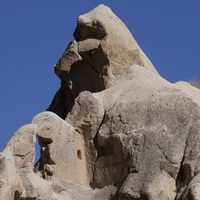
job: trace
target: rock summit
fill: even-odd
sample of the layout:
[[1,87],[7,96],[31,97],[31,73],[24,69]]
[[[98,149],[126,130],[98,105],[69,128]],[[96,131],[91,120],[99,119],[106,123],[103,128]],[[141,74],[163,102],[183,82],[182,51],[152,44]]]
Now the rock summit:
[[[200,95],[199,90],[189,85],[173,84],[162,78],[155,69],[151,62],[143,52],[123,22],[107,7],[100,4],[98,7],[86,14],[80,16],[77,20],[77,26],[74,32],[74,39],[70,43],[54,68],[56,74],[61,80],[61,87],[55,95],[47,111],[40,113],[34,117],[31,123],[20,128],[13,136],[0,154],[0,199],[5,200],[105,200],[200,200],[200,104],[198,99]],[[36,138],[38,138],[40,149],[40,159],[34,164]]]

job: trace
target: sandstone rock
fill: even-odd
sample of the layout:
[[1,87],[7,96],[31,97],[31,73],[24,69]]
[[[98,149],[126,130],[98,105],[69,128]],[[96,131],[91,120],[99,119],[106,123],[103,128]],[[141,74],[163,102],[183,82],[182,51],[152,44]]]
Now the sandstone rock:
[[[191,132],[191,127],[196,126],[195,124],[199,117],[199,107],[194,103],[183,93],[175,87],[157,75],[145,69],[138,66],[134,66],[129,68],[127,72],[120,77],[115,82],[109,89],[99,93],[93,94],[95,98],[99,99],[104,105],[106,115],[103,123],[98,132],[99,145],[103,148],[109,148],[109,155],[103,155],[97,159],[96,166],[96,173],[94,174],[96,187],[102,187],[121,180],[126,179],[120,190],[121,199],[146,199],[175,199],[177,187],[176,183],[183,159],[188,137]],[[102,167],[106,169],[102,171]]]
[[[100,200],[104,199],[121,200],[200,200],[200,107],[197,89],[187,85],[183,87],[177,84],[170,83],[158,75],[150,62],[141,51],[123,23],[106,7],[101,5],[89,13],[79,17],[77,27],[74,34],[75,40],[70,43],[55,69],[56,73],[62,80],[62,85],[55,97],[49,109],[56,113],[46,111],[35,116],[31,123],[20,128],[12,137],[0,155],[0,199],[9,200]],[[36,136],[39,139],[41,157],[34,165]]]
[[48,110],[52,111],[58,114],[60,117],[65,118],[67,114],[72,108],[75,99],[79,94],[81,92],[86,90],[92,92],[99,92],[109,87],[115,79],[119,76],[130,66],[134,64],[138,64],[156,73],[158,73],[150,61],[140,48],[127,28],[119,18],[107,7],[103,5],[100,5],[89,13],[80,16],[77,21],[77,26],[74,33],[75,40],[70,43],[64,53],[55,67],[55,72],[60,78],[62,80],[61,87],[54,99]]
[[38,115],[34,118],[32,123],[38,125],[38,137],[39,143],[41,147],[41,157],[37,164],[35,170],[37,173],[40,172],[42,177],[46,179],[52,179],[57,178],[67,180],[75,183],[79,183],[86,184],[87,180],[87,172],[84,170],[86,165],[84,152],[82,152],[83,143],[79,135],[75,132],[74,127],[70,126],[67,122],[63,120],[55,114],[50,112],[45,112]]
[[[108,89],[98,93],[82,92],[76,100],[72,110],[68,115],[66,120],[74,129],[74,133],[76,140],[74,140],[74,146],[71,166],[64,165],[77,170],[77,165],[82,166],[75,172],[79,175],[79,179],[70,179],[70,175],[66,176],[64,170],[59,170],[63,172],[58,178],[64,177],[67,180],[104,191],[104,188],[113,185],[119,187],[118,192],[109,188],[107,198],[122,199],[184,199],[189,195],[195,198],[198,194],[198,161],[198,146],[195,142],[199,142],[198,136],[200,115],[200,108],[184,93],[176,86],[168,82],[156,74],[140,66],[136,65],[131,67],[115,81]],[[97,192],[95,191],[91,196],[92,199],[96,199]],[[54,122],[47,117],[49,124],[60,124]],[[63,148],[61,144],[57,149],[63,153]],[[42,133],[52,138],[51,134],[46,134],[42,128]],[[39,119],[43,127],[46,123]],[[83,163],[74,162],[78,158]],[[78,174],[80,169],[85,176]],[[197,133],[197,137],[193,136]],[[69,148],[67,144],[65,148]],[[190,156],[194,154],[194,158]],[[59,132],[55,130],[52,132]]]
[[175,84],[185,93],[196,103],[199,105],[200,105],[200,89],[197,88],[191,85],[190,83],[182,81],[180,81]]
[[6,200],[10,200],[14,199],[14,196],[18,196],[23,191],[23,187],[20,178],[20,176],[15,166],[15,161],[13,156],[11,152],[7,150],[5,150],[1,153],[0,158],[0,198]]

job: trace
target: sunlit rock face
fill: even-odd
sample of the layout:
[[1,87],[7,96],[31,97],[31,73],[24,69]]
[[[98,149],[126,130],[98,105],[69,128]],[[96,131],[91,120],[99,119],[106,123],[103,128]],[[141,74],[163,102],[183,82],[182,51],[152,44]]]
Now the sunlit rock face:
[[[108,7],[101,5],[90,12],[79,17],[74,35],[75,39],[71,42],[55,67],[55,71],[61,80],[61,87],[55,96],[48,110],[35,116],[31,123],[20,128],[12,137],[0,155],[0,199],[7,200],[103,200],[111,199],[116,200],[200,200],[200,155],[200,110],[198,96],[198,90],[192,87],[179,84],[172,84],[161,77],[139,47],[126,27],[112,12]],[[40,158],[35,164],[35,145],[38,138],[40,148]]]
[[60,117],[65,118],[67,114],[72,108],[74,103],[74,99],[79,95],[79,93],[86,90],[92,92],[98,92],[108,88],[113,82],[119,76],[130,66],[134,64],[138,64],[156,73],[158,73],[150,61],[143,52],[123,22],[107,7],[103,5],[100,5],[89,13],[80,16],[77,20],[77,26],[74,32],[74,40],[70,42],[62,56],[55,66],[55,72],[61,80],[61,86],[48,110],[50,110],[58,114]]

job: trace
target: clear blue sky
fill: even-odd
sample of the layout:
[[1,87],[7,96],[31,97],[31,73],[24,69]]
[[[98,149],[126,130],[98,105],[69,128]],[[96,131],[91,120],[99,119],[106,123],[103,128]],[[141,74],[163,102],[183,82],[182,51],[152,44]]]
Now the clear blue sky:
[[17,129],[23,125],[29,123],[36,114],[45,110],[51,102],[55,93],[59,88],[60,81],[53,71],[53,66],[59,59],[68,44],[73,38],[73,34],[76,24],[76,20],[78,16],[89,11],[101,3],[109,6],[118,17],[125,23],[132,33],[136,40],[162,76],[171,82],[175,82],[181,80],[188,80],[194,77],[200,78],[200,0],[171,0],[167,1],[153,0],[129,0],[125,1],[115,0],[106,0],[102,1],[94,0],[75,0],[71,1],[61,0],[0,0],[0,90],[1,94],[0,103],[0,151]]

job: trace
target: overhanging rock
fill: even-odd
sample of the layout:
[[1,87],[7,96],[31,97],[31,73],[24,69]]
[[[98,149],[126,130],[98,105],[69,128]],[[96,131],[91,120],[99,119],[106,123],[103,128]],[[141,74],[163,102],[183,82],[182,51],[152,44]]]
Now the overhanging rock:
[[[31,123],[20,128],[12,137],[0,155],[0,199],[7,200],[104,200],[110,199],[115,200],[188,200],[192,199],[200,200],[200,109],[198,97],[198,90],[191,87],[184,87],[170,83],[161,77],[139,47],[124,24],[116,17],[108,7],[101,5],[92,11],[79,17],[77,21],[77,27],[74,33],[75,40],[71,42],[55,67],[55,71],[61,80],[61,86],[48,110],[35,116]],[[36,136],[41,148],[41,157],[34,166]]]
[[146,68],[155,73],[158,73],[151,62],[143,52],[124,23],[111,11],[111,9],[103,5],[101,5],[88,13],[79,17],[77,21],[77,26],[74,33],[75,40],[71,41],[59,61],[55,66],[55,73],[61,78],[61,86],[48,110],[52,111],[58,114],[60,117],[65,118],[67,114],[71,109],[75,99],[79,94],[81,92],[86,90],[92,92],[98,92],[110,87],[114,80],[122,74],[130,65],[137,64]]

